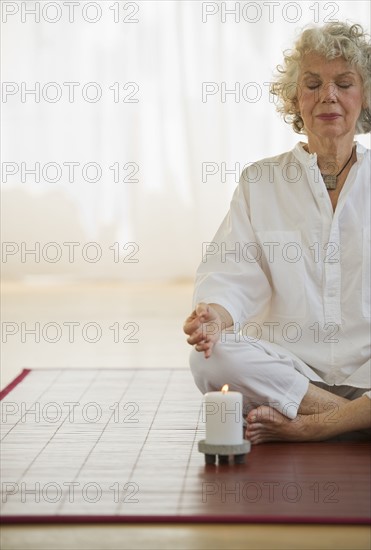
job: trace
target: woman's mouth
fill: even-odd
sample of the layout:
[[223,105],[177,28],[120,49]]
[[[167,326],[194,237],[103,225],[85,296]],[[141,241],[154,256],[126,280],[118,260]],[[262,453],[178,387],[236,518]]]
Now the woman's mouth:
[[327,114],[321,114],[316,116],[318,117],[315,117],[325,121],[329,121],[334,120],[342,116],[336,113],[329,113]]

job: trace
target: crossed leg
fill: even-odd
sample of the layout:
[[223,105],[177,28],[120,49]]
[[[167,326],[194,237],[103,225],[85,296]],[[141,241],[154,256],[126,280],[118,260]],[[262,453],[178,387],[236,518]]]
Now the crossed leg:
[[247,417],[246,437],[254,444],[277,440],[296,441],[316,441],[328,439],[344,433],[360,430],[365,430],[371,428],[371,400],[366,396],[351,400],[333,394],[310,383],[308,390],[299,406],[298,413],[295,419],[290,419],[271,407],[262,405],[250,411]]
[[[202,393],[218,390],[226,383],[230,384],[230,389],[242,392],[247,423],[246,436],[254,444],[276,440],[299,441],[312,441],[329,439],[343,433],[371,428],[371,400],[366,396],[349,399],[315,385],[320,379],[316,373],[302,361],[279,346],[261,341],[257,343],[253,341],[236,342],[233,334],[226,336],[225,341],[216,345],[210,358],[205,360],[202,353],[192,350],[190,364],[195,381]],[[360,389],[359,396],[364,392]]]

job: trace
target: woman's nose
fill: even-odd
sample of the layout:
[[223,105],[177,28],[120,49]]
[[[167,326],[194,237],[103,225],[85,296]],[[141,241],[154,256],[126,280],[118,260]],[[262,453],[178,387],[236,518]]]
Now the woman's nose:
[[329,83],[324,85],[320,93],[320,100],[325,103],[330,102],[336,102],[337,100],[337,90],[335,84],[331,83]]

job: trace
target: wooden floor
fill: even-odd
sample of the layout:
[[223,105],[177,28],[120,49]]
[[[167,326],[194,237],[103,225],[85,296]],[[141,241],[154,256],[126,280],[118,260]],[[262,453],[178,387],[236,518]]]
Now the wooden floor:
[[[2,306],[3,343],[2,348],[2,388],[24,368],[51,367],[107,368],[120,367],[161,367],[184,368],[187,364],[189,350],[181,329],[184,317],[189,313],[192,290],[191,284],[108,284],[95,285],[91,283],[82,285],[27,285],[9,284],[3,285]],[[76,526],[31,526],[3,527],[0,546],[4,549],[133,549],[276,549],[369,549],[371,541],[369,528],[365,526],[267,525],[135,525],[111,526],[107,525]]]

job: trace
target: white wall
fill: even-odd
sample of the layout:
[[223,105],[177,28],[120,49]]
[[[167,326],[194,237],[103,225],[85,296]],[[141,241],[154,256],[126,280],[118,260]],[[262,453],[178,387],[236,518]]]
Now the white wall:
[[[226,210],[239,176],[230,173],[223,182],[221,176],[222,165],[239,172],[246,163],[290,149],[300,138],[277,116],[266,85],[271,79],[274,68],[282,59],[282,50],[290,46],[303,26],[335,19],[359,22],[370,29],[370,3],[364,2],[212,2],[167,0],[126,2],[76,2],[74,14],[66,2],[2,2],[2,80],[3,141],[2,239],[3,243],[2,270],[4,278],[28,278],[36,276],[52,276],[64,278],[159,279],[192,277],[200,259],[202,242],[211,240]],[[133,168],[138,167],[137,182],[115,182],[111,165],[120,164],[120,178],[129,177]],[[36,183],[33,174],[22,174],[22,164],[27,169],[38,163],[46,176]],[[215,163],[217,174],[202,182],[202,163]],[[96,175],[92,167],[83,177],[82,166],[93,162],[103,172],[98,182],[86,181]],[[228,89],[239,87],[246,95],[229,95],[222,101],[221,90],[223,81]],[[213,82],[218,92],[202,100],[202,86]],[[66,163],[79,162],[73,181],[69,181]],[[40,101],[31,94],[22,95],[22,90],[40,86]],[[69,102],[67,83],[76,82],[74,99]],[[101,100],[88,102],[96,89],[103,91]],[[48,181],[58,174],[48,162],[61,169],[61,176],[55,183]],[[114,83],[119,83],[120,101],[114,101]],[[35,247],[40,250],[40,258],[24,252]],[[360,136],[358,140],[370,147],[370,136]],[[40,21],[28,11],[40,7]],[[53,103],[54,93],[62,91],[61,98]],[[121,101],[125,96],[138,101],[131,103]],[[81,91],[87,83],[95,83],[86,89],[86,97]],[[121,22],[115,22],[117,8]],[[4,177],[6,170],[15,172]],[[93,262],[98,252],[102,256]]]

